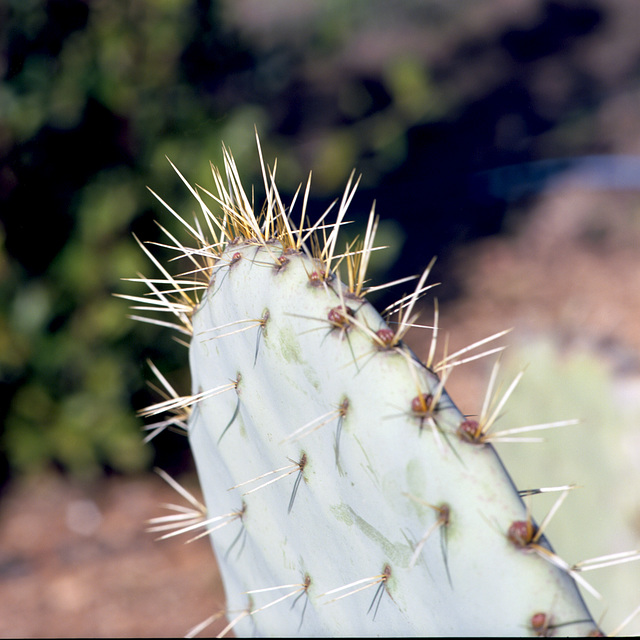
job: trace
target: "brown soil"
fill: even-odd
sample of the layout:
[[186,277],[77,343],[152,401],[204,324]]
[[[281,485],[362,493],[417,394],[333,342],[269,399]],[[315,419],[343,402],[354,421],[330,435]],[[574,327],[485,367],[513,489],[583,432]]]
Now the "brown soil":
[[[177,494],[158,477],[112,478],[88,486],[68,481],[53,474],[14,483],[2,501],[0,518],[0,637],[183,637],[188,630],[223,607],[223,594],[210,543],[205,538],[186,545],[180,538],[154,542],[154,535],[145,532],[145,519],[163,514],[161,503],[181,502]],[[207,628],[201,635],[216,635],[227,622],[221,620]]]

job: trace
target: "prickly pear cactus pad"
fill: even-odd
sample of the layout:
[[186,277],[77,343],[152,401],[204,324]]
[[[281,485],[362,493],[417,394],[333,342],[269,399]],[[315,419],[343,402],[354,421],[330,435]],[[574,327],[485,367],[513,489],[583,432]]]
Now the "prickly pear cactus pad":
[[[171,514],[153,519],[151,528],[166,537],[210,535],[225,587],[227,630],[242,636],[370,636],[585,635],[599,633],[577,586],[594,592],[582,575],[587,565],[570,565],[554,553],[543,532],[546,524],[569,493],[571,486],[544,489],[516,488],[490,442],[533,429],[491,430],[512,388],[496,399],[492,375],[485,405],[475,420],[462,415],[444,388],[451,369],[472,356],[471,348],[435,364],[436,312],[429,357],[422,363],[401,340],[416,320],[415,302],[429,288],[427,267],[414,290],[381,316],[366,299],[366,270],[378,225],[372,211],[363,241],[339,248],[339,235],[355,187],[351,179],[329,225],[324,217],[311,226],[304,215],[309,186],[287,210],[281,201],[271,171],[263,165],[267,200],[258,215],[245,194],[231,155],[225,151],[225,176],[214,170],[215,192],[189,187],[201,208],[200,221],[184,224],[197,245],[187,247],[167,232],[171,244],[182,257],[181,275],[173,275],[141,244],[163,276],[143,279],[153,296],[132,298],[136,304],[166,317],[137,317],[190,335],[191,395],[179,396],[153,364],[152,370],[166,390],[166,399],[144,410],[151,438],[169,426],[183,428],[188,435],[205,501],[204,506],[166,477],[192,506],[173,506]],[[540,491],[558,491],[556,505],[541,523],[532,521],[527,505]],[[636,556],[631,552],[602,560],[609,564]],[[566,422],[536,426],[541,429],[570,424]]]

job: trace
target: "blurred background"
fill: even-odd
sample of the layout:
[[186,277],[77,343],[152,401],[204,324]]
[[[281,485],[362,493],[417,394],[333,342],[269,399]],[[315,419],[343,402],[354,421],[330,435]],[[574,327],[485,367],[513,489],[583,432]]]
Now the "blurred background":
[[[155,543],[144,531],[144,519],[159,514],[159,502],[176,500],[151,469],[159,465],[198,491],[185,438],[167,433],[143,446],[137,410],[157,400],[146,385],[149,357],[181,392],[190,389],[185,349],[161,328],[128,320],[128,303],[112,293],[140,294],[140,288],[121,279],[153,270],[131,236],[160,241],[157,219],[171,231],[182,232],[147,190],[148,186],[187,217],[195,204],[167,161],[168,156],[191,182],[211,186],[209,162],[220,163],[222,141],[231,148],[247,185],[255,184],[258,203],[262,187],[254,134],[257,127],[267,163],[278,159],[278,181],[285,203],[313,170],[311,216],[318,215],[340,194],[353,167],[363,177],[351,211],[355,231],[363,227],[373,200],[382,219],[379,241],[394,248],[377,256],[372,275],[377,283],[419,272],[437,254],[434,277],[450,351],[512,326],[502,364],[505,379],[529,367],[507,410],[509,427],[575,417],[583,424],[550,434],[546,444],[500,448],[520,488],[579,483],[548,530],[553,545],[569,561],[640,547],[640,4],[633,0],[225,0],[0,0],[0,587],[0,636],[179,636],[224,605],[208,541]],[[639,564],[603,570],[593,581],[604,593],[603,603],[589,602],[609,633],[640,603]],[[450,393],[465,413],[478,414],[492,362],[479,361],[451,375]],[[417,333],[408,342],[423,357],[431,336]],[[531,505],[539,518],[550,506],[542,500]],[[402,293],[398,291],[373,301],[383,306]],[[213,635],[225,625],[217,622],[204,633]],[[636,620],[623,633],[640,631]]]

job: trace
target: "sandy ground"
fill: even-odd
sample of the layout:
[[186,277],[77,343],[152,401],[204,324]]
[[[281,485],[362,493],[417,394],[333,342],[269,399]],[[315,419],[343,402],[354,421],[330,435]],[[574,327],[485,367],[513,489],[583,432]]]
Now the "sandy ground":
[[[173,637],[185,635],[189,629],[210,616],[223,606],[221,584],[208,539],[186,544],[178,539],[156,542],[153,534],[145,533],[145,520],[165,513],[159,505],[164,502],[178,502],[175,492],[157,477],[107,479],[84,487],[51,474],[14,484],[1,502],[0,521],[0,637]],[[216,635],[226,623],[212,624],[201,636]]]

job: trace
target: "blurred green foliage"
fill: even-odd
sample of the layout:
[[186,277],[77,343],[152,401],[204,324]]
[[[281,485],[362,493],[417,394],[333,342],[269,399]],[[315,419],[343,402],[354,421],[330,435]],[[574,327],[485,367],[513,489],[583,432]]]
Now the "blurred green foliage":
[[[1,441],[11,469],[23,471],[54,464],[78,474],[95,474],[105,468],[128,472],[148,467],[154,450],[141,444],[140,423],[132,408],[132,392],[144,387],[143,355],[149,355],[159,332],[127,320],[127,303],[110,295],[114,292],[134,291],[120,279],[150,269],[130,234],[137,218],[145,235],[157,236],[145,219],[152,202],[144,184],[176,182],[163,155],[171,155],[188,172],[194,167],[206,168],[222,133],[208,118],[207,105],[180,75],[180,58],[194,28],[191,4],[180,0],[53,2],[19,0],[11,3],[3,29],[6,71],[0,90],[2,150],[10,160],[2,167],[5,200],[16,208],[3,218],[6,230],[0,262],[0,377],[3,393],[4,427]],[[107,123],[118,122],[120,139],[108,142],[93,128],[83,128],[93,104],[99,104]],[[42,197],[21,197],[20,190],[28,176],[44,182],[27,186],[43,190]],[[64,147],[68,134],[82,129],[82,157],[74,154],[78,149]],[[80,183],[53,184],[58,174],[67,172],[87,179]],[[170,365],[179,361],[177,344],[156,356]],[[40,206],[19,211],[21,201]],[[47,145],[53,136],[58,145]]]
[[[132,409],[157,399],[143,392],[147,356],[174,378],[177,389],[189,389],[184,347],[171,342],[161,329],[127,321],[128,302],[112,297],[113,292],[139,294],[139,288],[120,279],[153,270],[130,236],[133,230],[145,240],[161,240],[152,220],[161,208],[145,188],[147,184],[184,214],[194,205],[164,156],[168,156],[192,182],[209,185],[209,161],[220,162],[220,141],[230,146],[249,183],[258,179],[253,126],[261,130],[270,159],[277,152],[286,187],[306,177],[287,147],[287,141],[268,134],[271,127],[266,103],[287,79],[296,62],[269,69],[275,59],[261,60],[223,20],[218,3],[187,0],[12,0],[0,8],[0,35],[3,48],[3,75],[0,85],[0,190],[3,204],[0,233],[0,415],[3,419],[2,446],[10,471],[27,471],[54,465],[78,474],[94,474],[106,469],[132,471],[147,468],[158,451],[141,444],[140,423]],[[315,163],[315,179],[321,190],[341,186],[363,150],[387,150],[397,161],[404,149],[396,145],[407,125],[422,117],[430,92],[424,69],[412,59],[395,60],[388,79],[395,106],[386,116],[367,123],[368,96],[354,85],[344,88],[343,110],[359,122],[359,131],[336,127],[322,144]],[[330,2],[319,14],[308,48],[327,55],[348,37],[348,24],[366,12],[358,2],[350,10]],[[177,224],[166,215],[161,224],[174,231]],[[398,238],[399,229],[389,224],[387,232]]]

